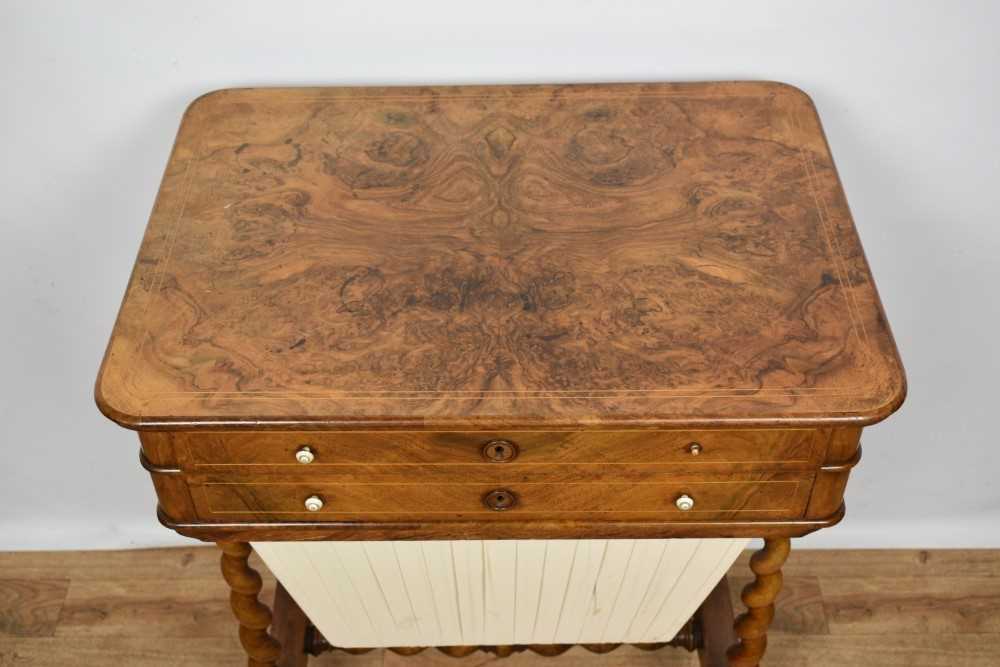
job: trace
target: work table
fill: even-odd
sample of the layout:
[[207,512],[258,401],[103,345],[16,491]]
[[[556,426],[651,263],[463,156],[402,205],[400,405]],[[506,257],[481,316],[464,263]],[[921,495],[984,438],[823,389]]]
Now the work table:
[[848,472],[859,461],[861,430],[895,412],[906,396],[903,370],[814,106],[800,90],[776,82],[392,88],[225,89],[200,97],[185,113],[96,385],[97,404],[109,418],[140,433],[143,463],[157,488],[160,521],[183,534],[220,543],[250,664],[297,664],[267,631],[271,614],[257,600],[247,543],[311,541],[572,539],[765,538],[729,664],[754,665],[760,657],[789,539],[841,521]]

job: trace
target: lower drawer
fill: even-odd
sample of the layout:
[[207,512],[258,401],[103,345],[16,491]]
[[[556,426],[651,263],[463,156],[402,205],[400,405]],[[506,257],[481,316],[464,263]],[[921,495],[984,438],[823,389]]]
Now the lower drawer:
[[481,520],[528,520],[554,518],[669,518],[676,521],[716,519],[788,519],[803,515],[813,477],[800,473],[763,473],[748,477],[707,476],[674,482],[632,483],[545,483],[517,482],[500,487],[476,483],[433,483],[429,484],[300,482],[244,483],[225,482],[196,484],[190,487],[197,510],[204,519],[212,521],[334,521],[358,519],[411,520],[443,520],[473,516]]

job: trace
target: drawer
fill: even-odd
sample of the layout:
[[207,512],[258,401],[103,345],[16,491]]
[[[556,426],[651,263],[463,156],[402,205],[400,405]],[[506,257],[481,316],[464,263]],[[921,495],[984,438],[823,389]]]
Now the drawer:
[[[307,483],[208,483],[191,485],[192,495],[202,518],[215,521],[336,521],[357,519],[406,520],[436,520],[470,518],[481,520],[525,520],[559,518],[645,518],[676,521],[723,519],[778,519],[802,516],[812,483],[812,475],[781,473],[764,473],[750,476],[714,475],[675,479],[669,482],[637,483],[512,483],[500,487],[476,483],[341,484],[325,482]],[[693,507],[685,511],[678,507],[677,500],[685,495],[693,500]],[[323,506],[315,512],[305,509],[309,498],[319,498]],[[514,505],[501,511],[495,508],[514,497]]]
[[[810,429],[762,429],[750,430],[674,431],[567,431],[493,432],[310,432],[286,433],[250,432],[181,433],[172,435],[185,468],[194,471],[209,467],[272,466],[314,470],[347,465],[431,465],[501,463],[505,465],[550,464],[661,463],[705,466],[713,463],[736,464],[766,464],[773,467],[806,469],[820,461],[826,440],[823,432]],[[307,465],[299,462],[296,456],[308,447]]]

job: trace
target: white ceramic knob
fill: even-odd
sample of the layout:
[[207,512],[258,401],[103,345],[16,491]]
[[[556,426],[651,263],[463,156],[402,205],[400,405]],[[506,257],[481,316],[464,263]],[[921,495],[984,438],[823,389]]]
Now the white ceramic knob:
[[296,460],[301,464],[308,464],[314,462],[315,456],[309,446],[303,446],[298,449],[295,455]]
[[306,509],[311,512],[316,512],[322,509],[324,505],[323,500],[318,496],[314,495],[307,498],[304,503]]
[[703,450],[702,444],[695,442],[689,443],[688,450],[691,456],[697,456],[701,454]]
[[675,504],[678,509],[682,511],[688,511],[693,509],[695,503],[693,498],[685,494],[684,494],[676,499]]

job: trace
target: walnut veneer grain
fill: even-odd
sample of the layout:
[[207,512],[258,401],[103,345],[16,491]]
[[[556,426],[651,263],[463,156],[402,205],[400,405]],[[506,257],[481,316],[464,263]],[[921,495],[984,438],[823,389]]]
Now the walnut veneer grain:
[[97,385],[98,404],[109,417],[132,428],[407,426],[632,426],[866,424],[886,417],[904,399],[905,379],[815,109],[802,91],[774,82],[616,85],[222,90],[197,99],[185,114]]

